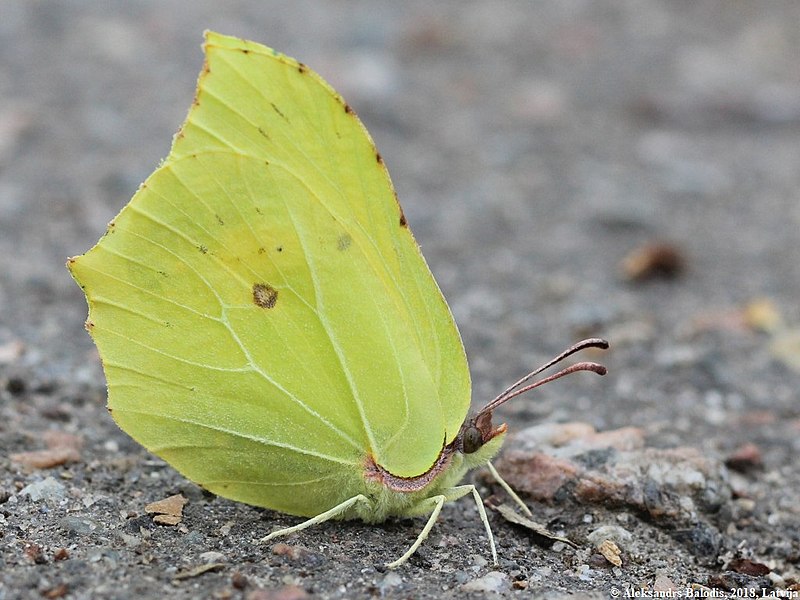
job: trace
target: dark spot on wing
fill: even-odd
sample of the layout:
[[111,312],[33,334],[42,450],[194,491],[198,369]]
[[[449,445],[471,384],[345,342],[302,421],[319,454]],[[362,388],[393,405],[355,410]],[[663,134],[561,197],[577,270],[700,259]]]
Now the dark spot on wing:
[[245,54],[249,54],[250,50],[246,48],[242,48],[241,51]]
[[94,328],[95,324],[91,321],[90,320],[86,320],[84,324],[85,329],[90,332]]
[[305,73],[308,71],[308,67],[303,63],[298,63],[298,71],[301,73]]
[[219,225],[224,225],[224,221],[223,220],[220,216],[219,214],[215,214],[216,219]]
[[375,154],[376,158],[376,162],[379,164],[383,164],[383,160],[381,155],[380,153],[376,151]]
[[284,114],[274,103],[270,103],[273,109],[280,117],[288,122],[287,118]]
[[277,249],[278,252],[282,252],[283,251],[283,247],[282,246],[278,246]]
[[401,227],[408,227],[407,222],[401,205],[398,198],[396,190],[393,189],[392,192],[399,211],[400,213],[400,217],[399,222]]
[[267,284],[263,283],[254,283],[252,290],[253,300],[256,305],[262,308],[269,309],[273,308],[276,305],[278,296],[278,290]]
[[352,242],[352,237],[348,234],[345,233],[340,236],[337,241],[337,249],[340,251],[345,251],[351,246]]
[[344,105],[344,109],[347,114],[354,114],[354,112],[352,108],[351,108],[349,104],[345,103]]
[[258,130],[261,135],[267,139],[270,139],[269,135],[266,132],[262,127],[258,127]]
[[207,246],[201,244],[201,245],[198,246],[199,251],[203,254],[205,254],[209,251],[208,250]]
[[266,251],[267,250],[263,247],[259,247],[257,251],[258,254],[264,254]]
[[101,237],[105,237],[115,232],[116,224],[114,221],[112,221],[108,223],[106,230]]

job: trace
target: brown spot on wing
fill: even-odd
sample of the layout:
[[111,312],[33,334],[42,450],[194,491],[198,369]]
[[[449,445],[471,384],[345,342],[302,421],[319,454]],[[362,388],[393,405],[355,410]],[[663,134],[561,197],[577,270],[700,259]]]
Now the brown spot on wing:
[[348,234],[345,233],[340,236],[337,241],[337,249],[340,251],[345,251],[351,246],[352,242],[352,237]]
[[392,192],[400,214],[399,223],[401,227],[405,228],[408,226],[407,221],[405,216],[396,191],[393,188]]
[[252,290],[253,302],[258,306],[262,308],[269,309],[275,307],[278,297],[278,290],[267,284],[263,283],[254,283]]

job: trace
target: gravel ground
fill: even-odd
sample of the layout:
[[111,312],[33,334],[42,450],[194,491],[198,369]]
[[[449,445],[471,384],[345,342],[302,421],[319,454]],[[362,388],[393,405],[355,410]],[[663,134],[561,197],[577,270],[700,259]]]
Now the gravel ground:
[[[566,0],[471,2],[363,1],[219,2],[58,2],[6,0],[0,11],[0,302],[0,599],[23,598],[356,598],[479,598],[493,593],[521,597],[613,597],[616,590],[789,595],[797,592],[800,555],[799,440],[800,326],[800,2]],[[396,572],[381,567],[412,542],[422,523],[402,519],[379,526],[332,522],[264,547],[253,541],[296,519],[213,497],[185,480],[119,432],[104,408],[104,382],[95,349],[83,329],[85,302],[63,266],[66,258],[88,249],[164,155],[188,107],[202,60],[199,44],[206,27],[263,42],[298,58],[320,72],[344,95],[371,131],[391,172],[407,217],[459,323],[471,363],[476,405],[581,335],[605,335],[614,347],[601,357],[611,371],[605,379],[576,375],[503,408],[502,416],[519,435],[498,467],[525,493],[537,521],[577,545],[545,539],[490,512],[501,562],[492,566],[478,513],[467,500],[448,505],[425,546]],[[177,493],[188,499],[179,525],[158,525],[144,506]],[[492,507],[506,500],[481,471],[474,478]],[[616,543],[622,564],[616,561],[604,541]]]

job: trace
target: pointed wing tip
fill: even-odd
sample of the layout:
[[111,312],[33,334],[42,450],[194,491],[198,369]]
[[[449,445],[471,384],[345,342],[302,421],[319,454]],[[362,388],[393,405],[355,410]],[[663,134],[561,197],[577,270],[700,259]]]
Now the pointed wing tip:
[[246,52],[252,52],[280,58],[285,58],[283,54],[270,47],[246,38],[223,34],[206,28],[203,33],[204,41],[202,45],[205,54],[208,55],[210,48],[221,48]]

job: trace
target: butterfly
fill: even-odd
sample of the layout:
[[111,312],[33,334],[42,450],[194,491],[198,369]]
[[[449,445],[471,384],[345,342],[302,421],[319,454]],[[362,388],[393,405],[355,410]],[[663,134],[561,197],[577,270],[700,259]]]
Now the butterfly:
[[[302,63],[257,43],[206,31],[205,60],[194,101],[166,159],[142,185],[93,249],[68,261],[68,268],[86,295],[89,309],[86,326],[98,347],[108,385],[108,409],[122,430],[191,480],[219,496],[310,519],[272,534],[264,540],[334,518],[379,523],[390,517],[429,516],[426,525],[408,551],[388,566],[405,563],[427,536],[445,502],[473,494],[496,561],[494,541],[480,496],[473,485],[459,483],[469,469],[488,464],[495,477],[513,494],[488,461],[500,450],[507,427],[492,424],[492,411],[507,400],[542,383],[578,370],[606,373],[600,365],[583,361],[535,383],[528,383],[542,368],[524,377],[476,413],[469,415],[471,387],[466,355],[452,315],[412,235],[379,152],[352,108],[318,75]],[[543,368],[587,347],[608,347],[604,340],[590,339],[575,345]]]

